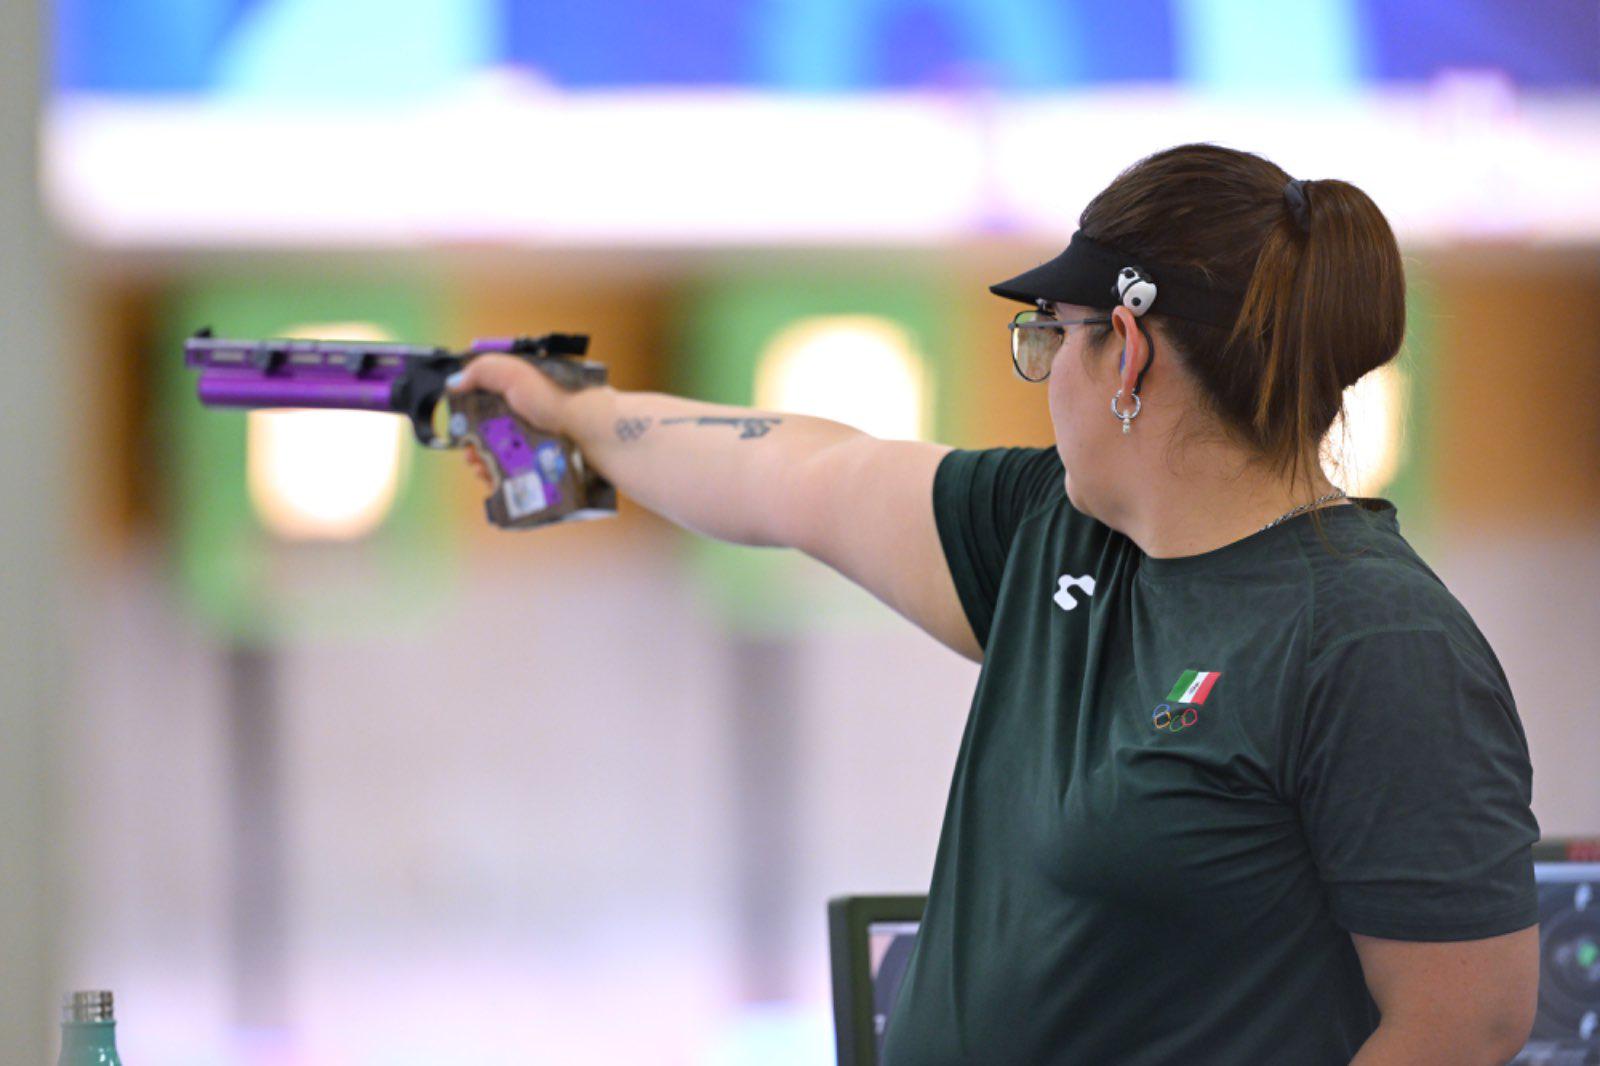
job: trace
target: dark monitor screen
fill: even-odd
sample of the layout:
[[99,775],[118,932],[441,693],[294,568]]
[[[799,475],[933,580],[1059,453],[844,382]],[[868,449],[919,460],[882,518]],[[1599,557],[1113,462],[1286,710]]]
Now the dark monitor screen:
[[926,897],[918,896],[858,896],[837,898],[829,902],[830,952],[832,964],[836,1039],[839,1066],[876,1066],[880,1059],[886,1024],[910,961]]
[[1600,861],[1534,863],[1540,903],[1540,980],[1537,1016],[1528,1043],[1512,1062],[1516,1066],[1600,1066]]
[[919,926],[919,921],[875,921],[868,924],[869,971],[873,992],[873,1007],[872,1022],[876,1051],[880,1058],[887,1020],[907,971]]

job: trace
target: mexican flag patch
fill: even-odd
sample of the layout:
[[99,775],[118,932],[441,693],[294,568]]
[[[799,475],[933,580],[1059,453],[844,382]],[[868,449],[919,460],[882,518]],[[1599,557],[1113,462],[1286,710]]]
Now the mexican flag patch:
[[1220,672],[1208,671],[1185,670],[1166,698],[1169,702],[1203,704],[1215,683],[1220,676]]

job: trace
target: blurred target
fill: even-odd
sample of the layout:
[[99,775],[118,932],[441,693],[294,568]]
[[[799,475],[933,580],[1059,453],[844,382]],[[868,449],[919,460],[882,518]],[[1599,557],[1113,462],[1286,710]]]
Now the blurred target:
[[1600,863],[1538,863],[1535,867],[1539,882],[1541,959],[1538,1010],[1529,1043],[1512,1062],[1526,1066],[1551,1063],[1600,1064],[1600,892]]

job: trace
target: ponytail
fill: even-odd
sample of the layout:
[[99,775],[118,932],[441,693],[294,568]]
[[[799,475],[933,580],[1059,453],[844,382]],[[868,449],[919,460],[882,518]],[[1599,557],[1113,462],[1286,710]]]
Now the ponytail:
[[1404,331],[1404,277],[1397,245],[1385,218],[1363,191],[1345,181],[1304,182],[1307,228],[1303,233],[1287,207],[1276,222],[1266,228],[1237,321],[1224,346],[1254,349],[1260,357],[1260,379],[1250,417],[1251,438],[1289,476],[1297,477],[1309,443],[1319,441],[1340,412],[1344,389],[1398,351]]

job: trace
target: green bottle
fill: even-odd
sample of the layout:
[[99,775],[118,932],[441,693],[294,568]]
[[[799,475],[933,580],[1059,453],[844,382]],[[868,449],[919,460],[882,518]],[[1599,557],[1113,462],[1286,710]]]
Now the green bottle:
[[66,997],[63,1008],[62,1045],[58,1066],[122,1066],[116,1049],[112,994],[108,991],[77,991]]

